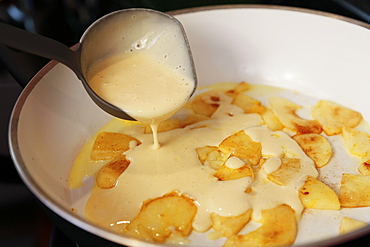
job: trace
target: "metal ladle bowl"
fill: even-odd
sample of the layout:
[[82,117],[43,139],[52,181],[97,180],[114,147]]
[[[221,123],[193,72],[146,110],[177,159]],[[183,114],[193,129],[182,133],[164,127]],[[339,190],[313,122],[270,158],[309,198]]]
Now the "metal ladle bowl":
[[[123,110],[108,102],[101,98],[90,86],[88,82],[87,74],[92,65],[101,59],[108,56],[129,51],[133,49],[140,49],[147,48],[145,43],[151,35],[157,46],[161,44],[161,39],[158,39],[162,33],[153,33],[150,23],[163,23],[164,33],[167,23],[176,23],[183,36],[179,37],[174,36],[173,38],[183,42],[185,46],[177,51],[172,51],[172,53],[181,52],[187,52],[189,59],[185,67],[192,72],[194,84],[193,94],[197,84],[195,69],[189,45],[183,28],[181,24],[176,18],[161,12],[149,9],[133,8],[113,12],[102,17],[89,26],[81,38],[76,51],[74,51],[60,42],[0,22],[0,43],[12,48],[57,61],[69,67],[77,76],[91,98],[101,109],[114,116],[122,119],[131,120],[135,120]],[[166,47],[163,43],[162,49],[163,53],[156,54],[158,59],[163,60],[166,56]],[[148,28],[143,30],[143,23],[149,23]]]

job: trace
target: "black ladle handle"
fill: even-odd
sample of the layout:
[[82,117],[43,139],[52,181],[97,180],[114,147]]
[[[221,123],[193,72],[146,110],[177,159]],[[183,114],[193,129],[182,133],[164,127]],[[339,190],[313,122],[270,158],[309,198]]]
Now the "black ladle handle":
[[[105,101],[96,94],[90,87],[85,79],[81,69],[80,54],[80,50],[74,51],[68,47],[61,43],[52,39],[36,34],[0,22],[0,44],[39,56],[60,62],[69,67],[77,76],[81,81],[84,87],[91,98],[100,108],[112,115],[123,119],[136,121],[124,111]],[[0,45],[0,52],[4,53],[8,53],[11,51],[6,47]]]
[[35,74],[40,70],[42,66],[46,64],[49,60],[27,53],[26,53],[10,48],[7,46],[0,43],[0,61],[4,66],[9,73],[22,88],[26,87]]
[[39,56],[60,62],[64,64],[74,71],[78,77],[82,77],[80,66],[80,55],[78,51],[75,52],[65,45],[59,42],[49,38],[17,28],[5,23],[0,22],[0,43],[9,47],[26,52]]

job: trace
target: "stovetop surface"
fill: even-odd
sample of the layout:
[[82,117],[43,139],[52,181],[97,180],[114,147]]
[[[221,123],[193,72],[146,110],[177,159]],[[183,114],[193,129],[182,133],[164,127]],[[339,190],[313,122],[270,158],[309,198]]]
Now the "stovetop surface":
[[[0,21],[5,21],[52,38],[70,46],[76,43],[84,30],[92,21],[109,12],[119,9],[130,7],[144,7],[156,9],[162,11],[168,11],[183,8],[206,5],[236,3],[269,4],[308,8],[342,15],[370,23],[370,1],[356,0],[287,0],[253,1],[249,0],[241,1],[214,0],[194,1],[173,1],[169,0],[155,1],[116,1],[112,0],[106,1],[54,1],[36,0],[16,1],[0,0]],[[8,123],[13,105],[22,89],[14,78],[4,67],[0,60],[0,107],[1,111],[0,126],[0,163],[1,167],[0,178],[0,247],[73,247],[77,246],[54,225],[33,195],[22,182],[15,169],[10,157],[7,140]],[[29,70],[31,70],[30,77],[48,61],[37,58],[29,58],[33,63]],[[363,245],[370,242],[370,236],[341,246]],[[77,13],[84,13],[84,18]]]

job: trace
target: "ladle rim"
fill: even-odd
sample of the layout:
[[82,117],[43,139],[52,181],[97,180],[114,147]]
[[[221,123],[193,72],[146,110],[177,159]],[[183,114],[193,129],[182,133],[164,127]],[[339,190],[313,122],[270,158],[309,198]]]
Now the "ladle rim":
[[184,39],[190,60],[191,64],[191,68],[194,82],[194,87],[189,97],[190,98],[195,92],[198,84],[197,79],[196,73],[195,66],[188,39],[187,39],[185,30],[182,24],[178,19],[171,15],[156,10],[144,8],[129,8],[115,11],[107,14],[99,18],[89,25],[89,27],[85,30],[80,39],[78,47],[76,51],[79,57],[79,65],[78,72],[75,71],[77,75],[83,84],[85,88],[89,95],[96,104],[105,111],[110,114],[116,117],[121,118],[127,120],[138,121],[132,117],[123,109],[121,109],[101,98],[90,86],[85,75],[81,66],[82,62],[81,53],[83,46],[84,41],[95,27],[101,22],[112,16],[117,15],[124,13],[131,12],[149,12],[157,14],[163,16],[172,20],[179,26]]

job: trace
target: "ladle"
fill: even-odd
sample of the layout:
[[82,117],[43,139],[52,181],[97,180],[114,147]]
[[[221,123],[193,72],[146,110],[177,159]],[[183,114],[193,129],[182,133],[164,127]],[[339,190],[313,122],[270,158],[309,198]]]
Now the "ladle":
[[[89,69],[94,63],[107,56],[120,52],[127,52],[128,49],[135,49],[135,43],[129,42],[133,40],[143,42],[148,36],[153,34],[152,30],[142,30],[143,22],[175,22],[183,35],[184,36],[175,38],[181,39],[185,42],[188,54],[194,82],[194,93],[197,83],[194,65],[191,53],[184,29],[181,24],[176,18],[161,12],[149,9],[132,8],[113,12],[102,17],[89,26],[81,38],[76,51],[73,50],[61,43],[52,39],[17,28],[0,22],[0,43],[12,48],[60,62],[69,67],[75,73],[94,102],[102,109],[108,113],[116,117],[128,120],[135,120],[123,110],[104,100],[91,88],[88,82],[87,73]],[[162,33],[157,33],[155,39],[156,44],[161,41],[158,38]],[[157,58],[163,60],[163,53]],[[136,14],[140,14],[141,18],[135,18]],[[140,28],[140,32],[135,31]],[[163,49],[167,48],[164,44]],[[144,33],[145,35],[140,37]]]

